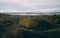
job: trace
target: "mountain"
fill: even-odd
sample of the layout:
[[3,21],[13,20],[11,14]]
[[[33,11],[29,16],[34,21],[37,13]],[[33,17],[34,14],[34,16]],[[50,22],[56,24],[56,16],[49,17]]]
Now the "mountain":
[[60,12],[53,12],[51,13],[49,14],[53,14],[60,15]]

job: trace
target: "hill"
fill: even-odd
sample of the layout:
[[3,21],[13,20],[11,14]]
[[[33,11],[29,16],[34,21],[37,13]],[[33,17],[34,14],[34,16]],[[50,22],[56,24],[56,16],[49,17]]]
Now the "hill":
[[[60,36],[59,37],[60,33],[60,15],[43,15],[31,16],[27,15],[25,16],[19,15],[15,15],[1,14],[0,12],[0,38],[59,38]],[[28,29],[27,27],[28,25]],[[23,22],[22,23],[22,21],[23,21]],[[24,24],[24,22],[25,22],[25,23]],[[35,25],[36,25],[36,26],[35,27]],[[23,26],[23,27],[22,28],[22,26]],[[33,28],[30,28],[31,27]]]

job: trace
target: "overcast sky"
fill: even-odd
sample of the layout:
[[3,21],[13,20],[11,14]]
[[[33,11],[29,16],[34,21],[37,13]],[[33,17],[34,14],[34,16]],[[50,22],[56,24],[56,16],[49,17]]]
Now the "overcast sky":
[[0,0],[0,12],[19,12],[17,11],[24,12],[28,11],[35,12],[60,12],[60,0]]

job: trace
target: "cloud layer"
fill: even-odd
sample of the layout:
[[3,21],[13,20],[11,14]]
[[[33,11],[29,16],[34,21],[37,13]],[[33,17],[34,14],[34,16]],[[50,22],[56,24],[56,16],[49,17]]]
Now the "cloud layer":
[[23,11],[21,12],[27,11],[40,12],[60,12],[60,0],[0,0],[0,11],[3,12],[15,12],[13,11],[17,12],[20,11],[18,12]]

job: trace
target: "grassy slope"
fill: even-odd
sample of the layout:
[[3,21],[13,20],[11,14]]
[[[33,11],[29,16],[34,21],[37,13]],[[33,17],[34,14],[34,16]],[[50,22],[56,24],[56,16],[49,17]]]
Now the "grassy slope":
[[[11,25],[9,24],[7,25],[7,26],[2,26],[2,27],[0,27],[1,28],[3,27],[4,30],[8,29],[5,33],[5,34],[7,34],[6,36],[7,36],[6,38],[10,37],[9,38],[13,38],[17,36],[18,38],[21,37],[21,33],[20,33],[21,31],[19,31],[21,28],[19,30],[17,30],[17,32],[16,31],[17,28],[20,28],[17,26],[18,25],[18,22],[20,18],[20,16],[19,19],[16,18],[16,20],[14,20],[15,17],[9,17],[8,15],[7,17],[4,17],[3,14],[0,17],[1,17],[0,20],[2,20],[2,19],[5,20],[5,19],[8,19],[10,24],[10,20],[13,20],[11,22],[13,22],[13,24],[11,23]],[[60,27],[59,26],[57,28],[54,28],[54,29],[43,30],[42,32],[45,32],[45,34],[51,35],[51,37],[50,38],[59,38],[60,36],[59,36],[60,35]],[[44,34],[42,37],[41,35],[38,35],[38,33],[36,34],[36,33],[31,33],[31,31],[33,31],[34,32],[34,29],[33,30],[27,31],[26,32],[22,32],[23,36],[22,36],[23,38],[45,38]],[[45,15],[45,16],[36,16],[32,18],[38,19],[38,18],[44,19],[44,20],[51,21],[50,23],[60,24],[60,22],[59,23],[56,23],[58,21],[54,22],[56,18],[58,20],[60,19],[60,16],[58,16],[58,19],[57,16],[47,16]],[[15,33],[17,33],[16,36],[14,36]],[[0,26],[2,25],[0,24]],[[10,30],[9,32],[8,30]],[[4,35],[3,37],[5,37]],[[47,36],[46,38],[48,38]],[[17,27],[15,28],[15,27]],[[7,32],[8,31],[8,33]],[[40,32],[40,33],[42,33]],[[11,36],[13,36],[11,37]],[[6,15],[5,15],[6,16]],[[3,17],[2,16],[3,16]],[[22,16],[21,16],[22,17]],[[24,17],[24,16],[23,16]],[[30,16],[29,16],[30,17]],[[54,19],[54,20],[53,19]],[[7,22],[8,23],[8,22]],[[5,24],[6,25],[6,24]],[[8,25],[9,25],[9,26]],[[7,26],[8,26],[8,27]],[[6,27],[7,27],[7,28]],[[9,29],[8,28],[9,28]],[[35,31],[36,31],[36,30]],[[37,30],[38,31],[38,30]],[[4,32],[3,32],[4,33]],[[0,35],[1,36],[1,35]],[[55,37],[56,36],[56,37]]]

